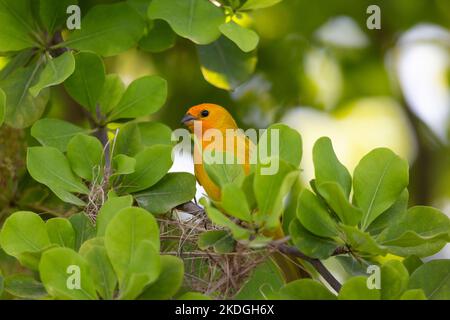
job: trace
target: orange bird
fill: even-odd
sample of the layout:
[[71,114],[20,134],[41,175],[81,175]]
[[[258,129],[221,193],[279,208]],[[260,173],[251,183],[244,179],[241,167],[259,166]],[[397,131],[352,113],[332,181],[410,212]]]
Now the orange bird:
[[[233,154],[238,157],[245,156],[244,171],[248,176],[250,170],[249,159],[254,146],[252,142],[243,134],[234,136],[235,139],[245,139],[243,142],[245,146],[244,150],[238,148],[239,144],[237,140],[232,144],[226,144],[226,129],[234,130],[238,129],[237,125],[231,114],[224,108],[216,104],[204,103],[190,108],[182,119],[182,123],[186,125],[196,136],[197,141],[201,141],[203,151],[213,142],[204,138],[203,135],[207,129],[216,129],[220,131],[223,137],[222,150],[216,150]],[[220,187],[213,182],[208,175],[202,163],[194,164],[195,175],[200,185],[202,185],[208,195],[213,201],[221,201],[221,194]],[[300,270],[293,262],[297,259],[292,257],[287,258],[279,253],[275,253],[273,257],[278,266],[281,268],[287,281],[291,281],[299,278],[305,275],[304,271]],[[278,230],[269,235],[277,239],[284,237],[283,231],[280,225]],[[195,132],[194,127],[194,121],[200,121],[202,125],[202,132]],[[201,155],[198,147],[194,146],[194,159]],[[241,155],[242,151],[244,151],[245,155]],[[234,148],[228,151],[227,148]]]

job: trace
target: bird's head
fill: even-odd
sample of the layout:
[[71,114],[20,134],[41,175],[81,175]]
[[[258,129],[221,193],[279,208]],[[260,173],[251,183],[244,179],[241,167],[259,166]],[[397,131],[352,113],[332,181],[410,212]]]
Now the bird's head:
[[193,131],[194,125],[194,121],[200,121],[202,125],[202,129],[205,130],[212,128],[221,130],[232,129],[236,129],[237,127],[236,123],[230,113],[224,108],[215,104],[205,103],[194,106],[190,108],[182,119],[181,122],[189,128],[189,130]]

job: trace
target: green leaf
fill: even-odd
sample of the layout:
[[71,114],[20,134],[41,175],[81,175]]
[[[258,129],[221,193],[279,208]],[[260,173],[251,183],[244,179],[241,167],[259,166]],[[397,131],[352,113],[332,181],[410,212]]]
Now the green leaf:
[[357,276],[351,278],[344,283],[339,293],[338,298],[340,300],[380,300],[381,295],[380,294],[380,290],[376,289],[369,289],[367,285],[367,277],[363,276]]
[[339,218],[344,224],[353,226],[357,225],[360,221],[362,216],[362,211],[358,208],[354,206],[349,202],[348,197],[344,193],[342,187],[335,182],[326,182],[319,185],[317,185],[317,189],[320,194],[325,200],[332,210],[336,213]]
[[50,246],[50,242],[44,221],[35,213],[27,211],[19,211],[14,213],[6,219],[0,232],[0,244],[3,250],[8,254],[17,257],[22,253],[35,252],[39,252]]
[[43,299],[48,296],[43,285],[32,277],[27,275],[18,274],[14,274],[5,278],[4,282],[4,287],[5,291],[12,295],[16,297],[27,299]]
[[96,232],[95,228],[90,220],[85,213],[81,212],[74,215],[70,216],[69,221],[70,221],[75,232],[75,250],[78,251],[81,246],[85,241],[94,237]]
[[329,238],[337,237],[339,233],[338,232],[337,224],[320,200],[320,199],[307,189],[304,189],[299,196],[297,210],[297,217],[303,226],[312,233],[318,236]]
[[97,235],[100,237],[105,235],[106,229],[109,223],[116,214],[122,209],[129,207],[131,207],[133,203],[133,199],[131,195],[120,197],[109,197],[98,212],[96,223]]
[[357,206],[363,210],[362,227],[365,230],[377,217],[394,204],[408,184],[409,179],[407,162],[396,155],[391,150],[384,148],[378,148],[365,155],[355,169],[353,182],[354,192],[354,196]]
[[121,99],[125,91],[125,85],[118,74],[109,74],[105,76],[105,80],[102,91],[98,100],[102,114],[105,115],[112,111],[117,105]]
[[148,212],[140,208],[125,208],[115,215],[106,228],[105,239],[105,246],[109,257],[119,281],[120,295],[121,299],[132,299],[138,296],[146,285],[156,280],[160,273],[159,244],[159,228],[154,217]]
[[[268,163],[271,163],[267,165],[259,163],[256,169],[253,187],[259,210],[254,216],[255,222],[263,223],[265,228],[269,230],[275,228],[279,225],[281,216],[283,209],[283,200],[290,190],[291,187],[298,177],[299,171],[295,169],[289,164],[282,160],[277,158],[270,158]],[[278,161],[278,170],[275,170],[275,174],[267,174],[272,172],[265,172],[272,170],[268,168],[276,169],[272,165],[276,165]]]
[[257,33],[252,30],[243,27],[239,25],[232,21],[219,25],[219,29],[222,34],[235,43],[241,50],[245,52],[249,52],[253,50],[257,47],[259,41],[259,37]]
[[75,68],[75,60],[72,52],[68,51],[58,57],[54,58],[49,57],[49,60],[40,74],[38,82],[30,88],[30,92],[34,98],[35,97],[38,96],[42,89],[49,87],[54,86],[63,82],[74,72]]
[[40,72],[42,68],[41,60],[40,58],[37,62],[31,63],[27,67],[23,67],[15,70],[11,75],[9,75],[0,81],[0,86],[6,95],[6,109],[5,122],[10,126],[16,128],[24,128],[29,126],[41,117],[49,100],[50,93],[48,88],[41,91],[37,97],[33,97],[29,92],[30,87],[37,81]]
[[252,220],[251,212],[247,202],[245,194],[239,187],[234,184],[226,184],[221,191],[221,206],[228,214],[237,218],[244,221],[251,222]]
[[393,300],[399,299],[403,292],[407,289],[409,280],[409,275],[408,271],[405,267],[400,261],[396,260],[391,260],[383,264],[381,268],[381,299],[386,300],[388,299]]
[[39,14],[42,22],[44,26],[47,30],[49,34],[53,34],[59,28],[64,26],[67,18],[69,14],[66,13],[68,6],[77,4],[77,0],[40,0],[39,5]]
[[225,16],[222,10],[207,0],[153,0],[148,9],[148,17],[151,19],[162,19],[168,22],[171,27],[177,34],[190,40],[198,44],[206,44],[210,43],[218,38],[220,34],[219,27],[225,20]]
[[279,292],[282,298],[288,300],[335,300],[336,298],[326,287],[319,282],[311,279],[299,279],[291,282],[282,287]]
[[101,177],[103,157],[103,147],[101,143],[97,138],[83,134],[78,134],[71,139],[67,146],[67,157],[73,171],[80,177],[89,181],[100,181]]
[[[245,176],[244,165],[238,163],[237,159],[230,153],[205,150],[203,153],[203,165],[206,172],[209,178],[218,186],[223,187],[228,184],[233,183],[240,184]],[[232,160],[229,160],[230,156]]]
[[405,266],[408,271],[409,274],[411,275],[416,269],[422,265],[423,265],[423,261],[418,257],[413,255],[407,257],[402,261],[404,266]]
[[158,278],[154,283],[147,286],[139,297],[140,300],[164,300],[169,299],[175,295],[181,286],[183,282],[184,274],[184,267],[183,260],[177,257],[171,256],[161,256],[161,272]]
[[227,253],[232,252],[235,248],[235,244],[236,244],[234,240],[228,232],[224,230],[213,230],[211,231],[207,231],[200,234],[197,244],[201,250],[205,250],[211,247],[213,248],[215,252],[220,253]]
[[[88,265],[85,259],[71,249],[65,248],[53,248],[43,253],[39,266],[40,277],[48,293],[52,296],[58,299],[89,300],[97,299],[97,297]],[[80,288],[69,286],[76,284],[76,281],[71,282],[71,277],[76,278],[78,274],[79,280]]]
[[353,251],[358,251],[362,253],[367,253],[371,255],[382,255],[386,254],[386,247],[383,246],[377,243],[373,237],[369,233],[362,231],[356,227],[343,225],[340,225],[340,230],[344,231],[346,243],[350,246]]
[[53,147],[57,148],[59,151],[64,152],[67,150],[67,145],[70,140],[74,136],[79,133],[87,132],[86,130],[70,123],[59,119],[44,118],[37,121],[31,128],[31,135],[37,140],[44,146]]
[[410,276],[409,289],[422,289],[425,293],[428,299],[435,300],[446,300],[450,299],[450,260],[434,260],[426,263],[421,266]]
[[28,148],[27,157],[27,169],[31,176],[37,181],[49,187],[61,200],[78,205],[83,205],[83,202],[77,198],[69,198],[72,192],[76,193],[87,194],[90,192],[85,185],[72,172],[68,161],[64,155],[57,149],[52,147],[33,147]]
[[142,150],[141,135],[139,128],[137,124],[132,122],[125,124],[124,126],[120,127],[115,139],[116,139],[113,151],[114,155],[120,154],[124,154],[131,157],[135,156],[138,152]]
[[131,174],[123,176],[123,178],[121,186],[123,191],[131,193],[146,189],[154,185],[164,177],[172,165],[172,160],[171,155],[172,147],[165,145],[155,145],[145,149],[137,154],[135,158],[136,160],[135,172]]
[[119,54],[136,45],[138,41],[144,33],[145,23],[142,17],[132,8],[126,2],[116,3],[117,4],[98,5],[88,11],[88,12],[81,22],[82,28],[74,31],[62,45],[68,47],[80,50],[91,51],[103,56],[111,56]]
[[146,76],[133,81],[126,90],[117,106],[112,109],[111,113],[108,117],[109,120],[115,120],[123,118],[135,118],[152,114],[159,110],[163,105],[167,96],[167,82],[163,79],[157,76]]
[[351,191],[352,179],[347,169],[338,159],[333,149],[331,140],[327,137],[322,137],[316,141],[313,148],[313,158],[315,173],[316,185],[318,186],[326,182],[335,182],[342,187],[346,198],[348,199]]
[[6,112],[6,95],[2,89],[0,87],[0,127],[1,127],[4,121]]
[[300,164],[302,156],[302,140],[300,134],[295,130],[283,124],[272,124],[261,136],[258,145],[258,151],[261,157],[260,161],[264,161],[271,157],[277,157],[283,160],[297,168]]
[[164,124],[157,122],[141,122],[137,124],[141,137],[141,142],[143,146],[149,147],[158,144],[172,145],[173,143],[171,139],[172,137],[172,132],[171,128]]
[[400,300],[427,300],[425,293],[420,289],[412,289],[404,292],[400,298]]
[[59,246],[74,249],[75,245],[75,231],[72,226],[69,220],[64,218],[52,218],[47,220],[45,224],[48,235],[51,243],[55,244]]
[[207,214],[210,220],[216,225],[230,229],[233,236],[236,240],[244,240],[248,239],[251,233],[250,231],[242,227],[240,227],[218,210],[208,204],[205,198],[201,198],[200,202],[205,208]]
[[377,238],[377,242],[385,246],[389,246],[389,251],[395,254],[403,256],[414,255],[421,257],[433,255],[439,251],[450,239],[450,219],[444,214],[438,210],[431,207],[421,206],[416,206],[411,208],[399,219],[384,230]]
[[139,48],[142,50],[155,53],[156,52],[161,52],[173,47],[176,42],[176,34],[172,30],[168,24],[168,23],[162,20],[154,20],[152,26],[146,35],[140,39],[139,44]]
[[253,10],[266,8],[274,5],[282,1],[283,0],[247,0],[240,8],[240,10]]
[[227,90],[233,90],[243,83],[248,80],[255,70],[257,59],[254,51],[247,53],[242,51],[230,40],[223,36],[212,43],[207,45],[197,46],[199,58],[201,65],[202,74],[206,81],[219,88]]
[[36,34],[36,27],[33,22],[34,22],[31,9],[31,2],[28,0],[18,0],[16,1],[0,0],[0,19],[2,26],[2,31],[0,34],[0,52],[17,51],[32,47],[37,46],[37,42],[33,36]]
[[182,295],[178,297],[178,300],[212,300],[210,297],[197,292],[187,292]]
[[79,52],[75,57],[76,68],[72,75],[64,82],[64,86],[71,97],[94,115],[96,114],[96,106],[102,92],[105,81],[105,68],[102,59],[96,54],[88,52]]
[[319,237],[315,235],[310,232],[297,220],[293,220],[290,225],[289,229],[289,233],[294,244],[299,250],[308,256],[319,259],[325,259],[331,256],[335,250],[338,246],[338,244],[330,239],[326,238]]
[[93,282],[96,290],[102,298],[109,300],[113,300],[113,296],[117,283],[116,276],[104,245],[97,243],[90,245],[89,242],[99,242],[97,237],[84,243],[80,250],[80,254],[85,258],[89,265]]
[[150,188],[135,194],[134,196],[139,206],[155,214],[161,214],[167,212],[181,204],[189,201],[194,198],[196,190],[196,182],[195,177],[191,174],[183,172],[177,173],[169,173],[163,177],[160,181]]
[[130,174],[134,172],[135,171],[136,159],[130,157],[123,154],[117,154],[113,159],[113,171],[115,175],[119,175]]

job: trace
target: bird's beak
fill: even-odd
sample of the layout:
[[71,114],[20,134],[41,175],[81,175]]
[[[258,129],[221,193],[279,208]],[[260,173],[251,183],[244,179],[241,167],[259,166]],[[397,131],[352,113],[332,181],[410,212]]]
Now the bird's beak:
[[190,114],[187,114],[182,118],[181,123],[185,125],[188,125],[193,121],[198,119]]

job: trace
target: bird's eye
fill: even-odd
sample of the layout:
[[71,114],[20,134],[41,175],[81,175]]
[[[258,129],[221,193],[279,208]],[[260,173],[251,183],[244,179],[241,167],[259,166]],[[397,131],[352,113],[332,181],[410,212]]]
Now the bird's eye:
[[209,115],[209,111],[208,110],[205,110],[201,111],[201,116],[203,117],[207,117]]

